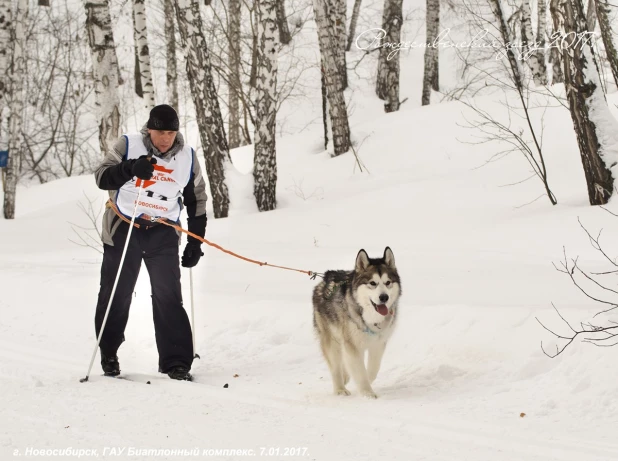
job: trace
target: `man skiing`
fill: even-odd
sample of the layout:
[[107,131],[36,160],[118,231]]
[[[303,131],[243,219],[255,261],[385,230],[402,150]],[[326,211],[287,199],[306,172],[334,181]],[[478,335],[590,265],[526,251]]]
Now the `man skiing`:
[[[140,188],[142,189],[136,211],[135,227],[132,232],[118,283],[100,343],[101,363],[105,375],[115,376],[120,373],[117,351],[123,341],[133,292],[143,260],[149,275],[152,291],[153,314],[157,347],[159,355],[159,371],[179,380],[193,380],[190,371],[194,355],[190,322],[183,306],[180,281],[179,252],[180,234],[173,228],[156,222],[153,218],[162,218],[178,223],[183,204],[187,210],[189,231],[203,238],[207,222],[205,182],[195,153],[191,147],[186,145],[179,129],[179,120],[175,110],[170,105],[159,105],[152,109],[146,125],[139,134],[124,135],[118,139],[94,173],[98,187],[110,193],[110,205],[103,216],[102,237],[104,248],[100,286],[95,317],[95,329],[98,338],[108,304]],[[189,236],[182,258],[182,267],[194,267],[202,255],[201,242]]]

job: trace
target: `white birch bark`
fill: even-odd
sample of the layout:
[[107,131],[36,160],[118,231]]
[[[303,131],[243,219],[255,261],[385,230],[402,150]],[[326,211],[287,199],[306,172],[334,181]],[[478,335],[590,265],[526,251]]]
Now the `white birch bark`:
[[228,189],[225,179],[225,173],[230,163],[229,150],[218,100],[217,90],[214,84],[209,53],[203,30],[198,0],[177,0],[175,4],[177,19],[186,61],[188,76],[196,112],[198,126],[205,158],[205,165],[209,180],[215,218],[227,217],[229,210],[229,196]]
[[326,0],[328,17],[330,22],[332,34],[336,48],[336,57],[341,79],[342,89],[346,89],[348,85],[347,76],[346,54],[347,36],[346,25],[347,9],[346,0]]
[[6,76],[9,62],[10,46],[11,7],[11,0],[0,0],[0,122],[1,124],[3,110],[6,105],[6,99],[4,95],[7,89],[7,83]]
[[19,160],[22,142],[21,135],[23,104],[23,83],[26,55],[26,36],[29,7],[28,0],[18,0],[17,9],[14,16],[14,23],[11,29],[11,60],[9,72],[9,87],[8,91],[10,112],[9,123],[9,142],[8,149],[9,153],[6,177],[4,200],[4,219],[15,219],[16,194]]
[[[522,19],[521,30],[523,53],[526,55],[529,51],[531,46],[534,47],[535,43],[532,26],[532,18],[530,0],[523,0],[522,7]],[[538,86],[546,85],[547,81],[545,64],[544,59],[540,60],[537,53],[537,50],[532,50],[525,61],[526,61],[531,71],[535,85]],[[541,3],[545,0],[539,0]]]
[[[422,95],[422,105],[430,105],[431,89],[435,88],[434,83],[437,79],[438,65],[438,56],[439,50],[437,46],[433,46],[439,34],[440,16],[440,0],[426,0],[426,40],[427,46],[425,50],[424,61],[424,73]],[[399,4],[399,10],[401,13],[401,4]]]
[[241,88],[240,68],[241,46],[240,38],[241,10],[241,0],[229,0],[229,22],[228,27],[229,49],[229,81],[228,104],[229,114],[228,125],[229,147],[231,149],[241,146],[241,131],[239,105],[239,92]]
[[[607,104],[600,83],[594,52],[589,42],[580,42],[576,37],[587,30],[586,18],[583,11],[582,0],[551,0],[550,9],[555,30],[562,33],[564,37],[571,37],[575,42],[566,48],[562,54],[565,84],[574,128],[576,134],[587,185],[589,200],[591,205],[599,205],[607,203],[613,192],[613,180],[611,172],[601,157],[604,149],[608,147],[602,142],[605,137],[598,129],[606,123],[604,119],[595,119],[592,108]],[[609,113],[606,106],[605,111]]]
[[119,96],[118,91],[119,71],[113,34],[108,0],[98,0],[85,2],[86,14],[86,26],[92,55],[93,75],[95,83],[95,105],[98,111],[99,125],[99,140],[102,155],[106,155],[119,135],[120,123]]
[[258,32],[259,48],[257,70],[256,93],[256,114],[254,164],[253,172],[254,182],[254,194],[259,211],[269,211],[276,208],[276,191],[277,175],[275,131],[276,131],[277,95],[277,65],[278,53],[277,0],[258,0],[259,28]]
[[176,41],[175,30],[175,22],[173,0],[164,0],[165,29],[166,47],[166,76],[167,98],[168,103],[178,111],[179,107],[177,76]]
[[326,0],[313,0],[314,15],[318,31],[318,39],[321,57],[322,69],[326,85],[333,137],[334,151],[334,155],[339,155],[346,152],[350,149],[350,132],[347,111],[342,87],[340,70],[338,64],[336,56],[336,45],[332,35],[327,13]]
[[543,66],[543,72],[544,80],[542,84],[547,85],[548,81],[547,76],[547,67],[545,63],[546,58],[545,55],[546,38],[547,16],[547,0],[538,0],[537,11],[537,30],[536,39],[538,48],[536,52],[537,61]]
[[134,43],[139,64],[139,71],[138,75],[141,83],[142,95],[145,108],[150,111],[155,105],[155,94],[151,67],[146,20],[145,0],[133,0]]

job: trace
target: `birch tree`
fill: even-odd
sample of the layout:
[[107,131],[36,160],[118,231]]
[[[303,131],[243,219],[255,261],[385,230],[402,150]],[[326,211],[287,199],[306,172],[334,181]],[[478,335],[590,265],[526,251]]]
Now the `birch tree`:
[[[595,0],[596,10],[596,15],[598,19],[600,30],[606,53],[616,85],[618,85],[618,54],[613,39],[613,34],[610,19],[610,5],[608,0]],[[592,31],[594,29],[588,29]]]
[[258,8],[257,1],[259,0],[254,0],[253,8],[250,15],[252,31],[252,48],[251,65],[250,72],[249,85],[252,90],[256,85],[257,71],[258,41],[258,31],[259,27],[258,22]]
[[275,141],[277,89],[277,60],[278,56],[277,5],[278,0],[258,0],[259,34],[259,42],[256,110],[255,142],[253,175],[254,179],[254,194],[259,211],[269,211],[276,208],[276,184],[277,180],[276,147]]
[[535,53],[537,61],[542,68],[540,72],[542,76],[541,83],[543,85],[547,85],[547,69],[545,63],[546,28],[547,26],[547,0],[538,0],[537,11],[537,31],[536,40],[538,48]]
[[347,73],[346,54],[346,47],[347,43],[346,36],[346,25],[347,7],[346,0],[326,0],[328,16],[327,16],[330,24],[333,41],[335,48],[335,54],[341,78],[340,81],[344,91],[348,85]]
[[166,75],[167,97],[168,103],[178,111],[179,103],[177,77],[176,40],[175,29],[174,7],[172,0],[164,0],[165,29],[166,49]]
[[285,0],[277,0],[276,4],[277,20],[277,25],[279,33],[279,39],[281,44],[285,45],[289,44],[291,40],[291,36],[289,28],[285,6]]
[[[560,49],[556,46],[552,46],[550,53],[549,60],[552,65],[552,84],[564,83],[564,76],[562,70],[562,53]],[[553,34],[549,37],[554,37],[554,32]]]
[[119,136],[120,122],[119,97],[118,93],[119,77],[119,71],[113,34],[108,0],[98,0],[85,3],[86,13],[86,26],[92,55],[93,75],[95,82],[95,104],[98,110],[99,126],[99,142],[102,155],[105,155]]
[[8,94],[10,99],[9,138],[8,152],[9,151],[4,199],[4,219],[15,219],[16,190],[19,162],[19,157],[21,150],[21,133],[23,102],[23,77],[25,67],[26,35],[29,4],[28,0],[18,0],[17,9],[14,16],[14,23],[11,28],[10,38],[11,48],[11,59],[9,71],[9,87]]
[[[532,18],[530,0],[523,0],[522,7],[522,11],[521,32],[523,52],[529,55],[526,61],[532,73],[534,83],[537,86],[545,85],[547,82],[546,71],[544,59],[540,61],[536,50],[529,53],[530,46],[534,46],[535,42],[532,26]],[[539,0],[539,3],[543,3],[544,0]]]
[[586,9],[587,25],[588,31],[592,31],[591,32],[595,30],[597,17],[596,16],[596,9],[595,0],[588,0],[587,11]]
[[240,97],[239,93],[241,82],[240,74],[241,44],[240,30],[241,20],[241,0],[229,0],[229,22],[228,27],[229,49],[229,76],[228,81],[229,89],[228,100],[229,118],[228,122],[229,138],[229,148],[238,148],[241,144],[241,131],[239,105],[239,101]]
[[[513,43],[511,36],[511,32],[508,26],[502,9],[501,0],[490,0],[490,5],[498,24],[500,33],[504,44]],[[517,90],[520,94],[523,89],[522,76],[522,71],[518,61],[511,47],[506,47],[506,53],[514,83]]]
[[151,68],[146,19],[145,0],[133,0],[134,43],[136,55],[136,88],[138,87],[137,82],[140,82],[139,88],[141,88],[141,95],[137,94],[143,98],[146,110],[151,110],[155,105],[155,96],[153,80]]
[[229,210],[229,197],[228,188],[225,181],[225,174],[230,161],[228,145],[218,100],[217,92],[212,75],[212,68],[208,49],[204,35],[198,0],[177,0],[175,4],[178,24],[184,50],[188,76],[196,112],[198,126],[205,159],[205,165],[209,180],[215,218],[227,217]]
[[4,109],[7,105],[6,97],[7,85],[6,76],[9,63],[11,24],[11,0],[0,0],[0,140],[2,139],[3,127],[3,115]]
[[[440,0],[426,0],[426,41],[427,45],[425,49],[424,62],[424,72],[422,96],[422,105],[430,105],[431,89],[436,89],[434,84],[437,79],[438,65],[438,47],[433,45],[437,39],[439,34],[440,4]],[[399,11],[401,15],[401,2],[399,2]]]
[[314,15],[318,31],[318,39],[321,57],[322,71],[324,75],[330,115],[333,138],[334,150],[334,155],[339,155],[348,151],[351,145],[349,124],[346,106],[342,87],[340,71],[336,57],[336,47],[329,23],[326,2],[325,0],[313,0]]
[[[398,0],[385,0],[383,15],[383,24],[382,29],[386,32],[382,42],[391,44],[400,43],[400,34],[402,22],[402,1]],[[389,57],[393,51],[391,47],[380,47],[378,62],[378,71],[376,85],[376,93],[379,98],[383,100],[388,100],[389,88],[388,77],[390,72],[389,67]]]
[[601,86],[593,49],[589,42],[578,39],[588,29],[581,0],[551,0],[550,9],[555,30],[571,40],[567,49],[562,54],[564,75],[567,97],[577,139],[586,180],[590,205],[606,204],[613,192],[613,179],[611,173],[602,158],[606,150],[612,147],[606,144],[608,137],[602,132],[613,118],[609,112]]
[[[399,92],[400,70],[400,53],[392,51],[387,55],[386,70],[386,85],[387,93],[386,102],[384,108],[386,113],[398,111],[400,105]],[[400,41],[400,34],[403,21],[402,10],[402,0],[392,0],[390,7],[390,14],[391,18],[389,31],[390,35],[393,39],[392,43],[396,43]],[[435,58],[433,61],[433,67],[435,70]],[[431,78],[430,84],[435,79]]]
[[346,51],[350,51],[352,44],[355,40],[356,31],[362,0],[355,0],[355,1],[351,18],[348,36],[347,46],[346,47]]

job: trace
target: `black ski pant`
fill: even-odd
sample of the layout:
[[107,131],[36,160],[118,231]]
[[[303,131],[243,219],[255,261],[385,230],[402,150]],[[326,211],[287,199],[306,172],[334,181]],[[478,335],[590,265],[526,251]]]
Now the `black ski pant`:
[[[100,343],[101,353],[110,356],[116,355],[118,348],[125,339],[124,334],[128,319],[131,300],[143,259],[149,275],[152,292],[153,313],[156,341],[159,357],[159,371],[166,372],[172,367],[181,365],[190,369],[193,359],[192,333],[190,323],[182,301],[179,260],[179,237],[173,228],[160,224],[149,228],[143,226],[133,229],[117,287]],[[126,240],[129,223],[122,222],[114,234],[113,238],[114,246],[104,245],[104,254],[102,263],[100,288],[95,317],[95,330],[98,337],[105,314]]]

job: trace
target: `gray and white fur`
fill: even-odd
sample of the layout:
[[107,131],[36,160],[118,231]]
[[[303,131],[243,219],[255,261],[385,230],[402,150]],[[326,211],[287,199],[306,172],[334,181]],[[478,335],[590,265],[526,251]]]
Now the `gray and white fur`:
[[[392,250],[386,247],[382,258],[369,258],[365,250],[360,250],[356,258],[354,271],[326,271],[323,280],[313,290],[313,324],[321,345],[321,349],[331,372],[335,395],[351,395],[345,386],[352,376],[362,396],[370,398],[378,398],[371,386],[379,371],[386,345],[393,331],[396,322],[398,302],[401,294],[401,283]],[[367,365],[365,367],[365,351],[368,351]]]

